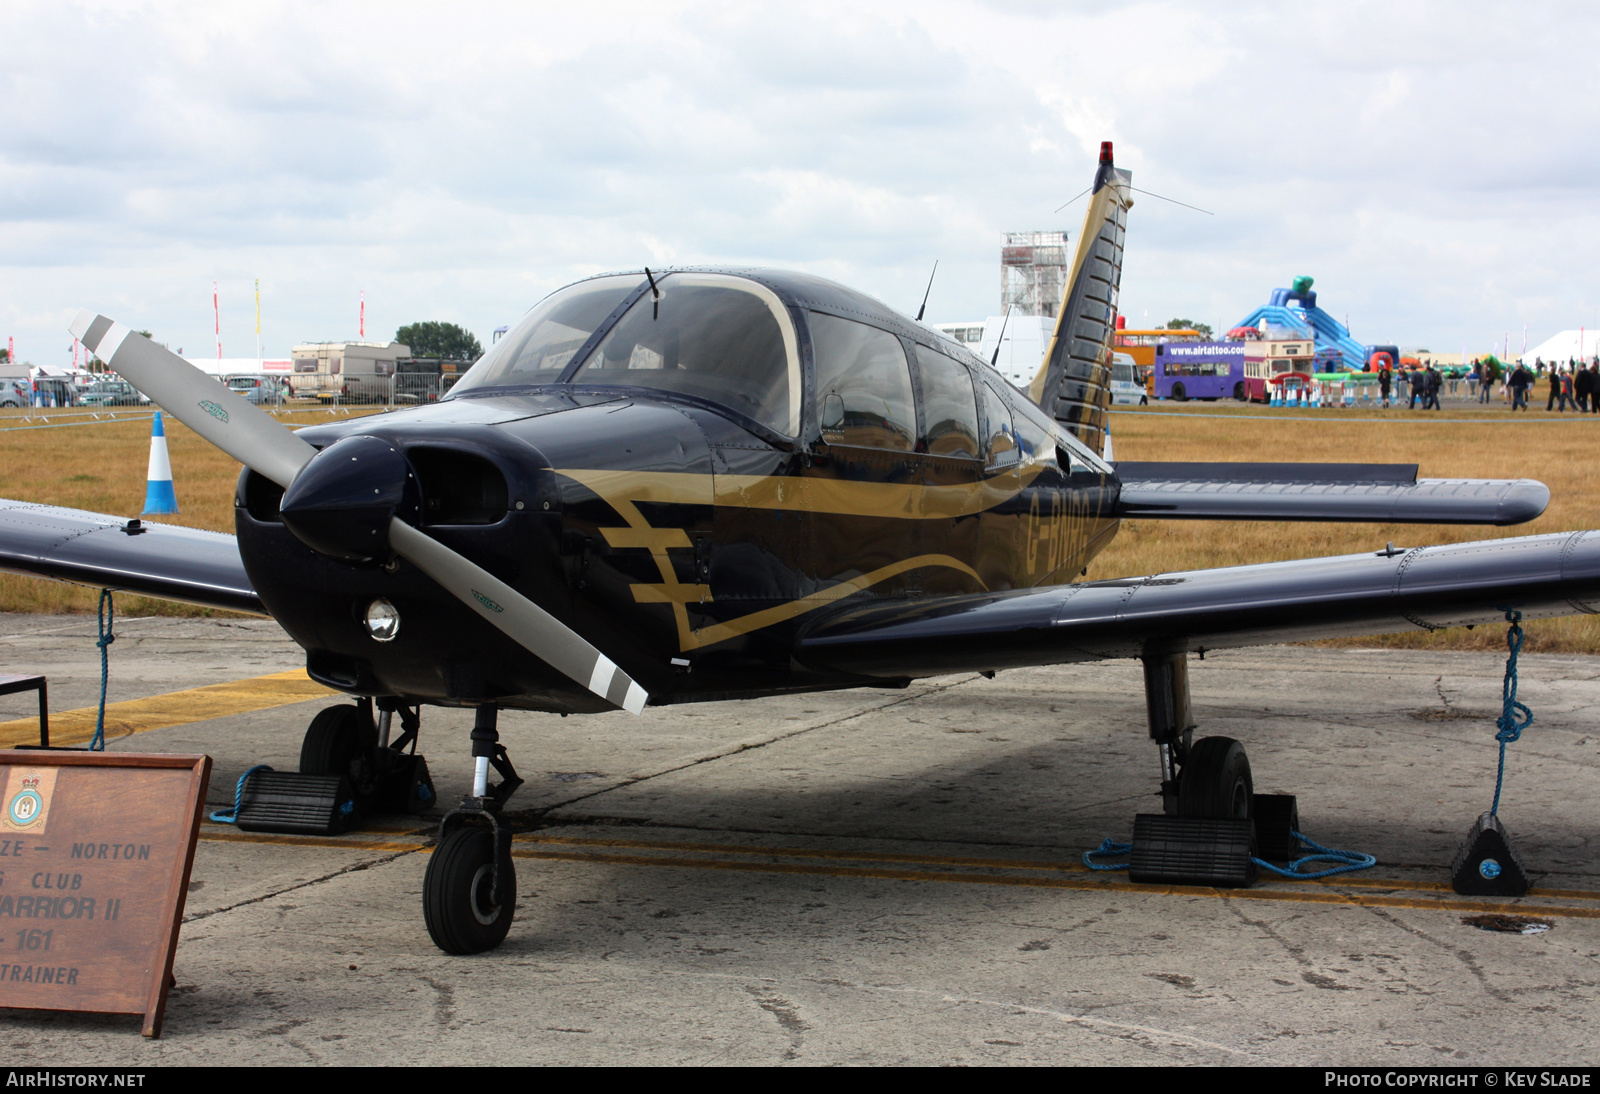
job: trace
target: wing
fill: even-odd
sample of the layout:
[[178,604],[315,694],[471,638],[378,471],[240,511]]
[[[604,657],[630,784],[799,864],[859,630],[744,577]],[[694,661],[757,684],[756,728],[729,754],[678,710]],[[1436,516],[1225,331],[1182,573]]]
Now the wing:
[[1416,479],[1417,465],[1254,463],[1166,463],[1120,462],[1115,467],[1121,486],[1116,516],[1145,519],[1279,520],[1302,521],[1512,525],[1532,520],[1545,510],[1550,498],[1548,488],[1535,480]]
[[1600,530],[1566,533],[1175,573],[917,603],[879,604],[848,611],[821,622],[798,639],[797,658],[810,666],[874,677],[911,677],[1294,641],[1501,622],[1510,609],[1530,618],[1600,612]]
[[0,570],[38,576],[246,613],[268,615],[245,573],[234,536],[125,519],[83,511],[0,499]]

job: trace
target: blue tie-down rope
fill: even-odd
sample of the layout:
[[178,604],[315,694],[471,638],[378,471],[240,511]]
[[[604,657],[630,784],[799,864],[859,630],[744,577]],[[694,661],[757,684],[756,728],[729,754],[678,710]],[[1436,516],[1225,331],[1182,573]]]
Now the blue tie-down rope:
[[225,808],[212,812],[209,819],[214,823],[220,823],[231,824],[236,823],[238,811],[242,803],[242,795],[247,780],[254,774],[261,771],[273,771],[272,766],[261,764],[249,768],[245,773],[241,775],[236,785],[235,803],[231,809]]
[[1503,708],[1497,723],[1496,739],[1499,743],[1499,759],[1494,797],[1490,812],[1497,816],[1502,788],[1507,744],[1517,741],[1523,730],[1532,724],[1533,716],[1529,707],[1517,701],[1518,677],[1517,663],[1524,636],[1520,623],[1520,612],[1508,611],[1505,616],[1510,625],[1507,635],[1508,655],[1503,685]]
[[101,679],[96,731],[88,746],[89,750],[99,751],[104,749],[105,712],[108,684],[108,646],[116,640],[113,632],[114,620],[114,600],[110,589],[102,589],[98,610],[98,638],[96,644],[100,651],[101,661]]
[[[1297,831],[1293,831],[1293,835],[1301,844],[1315,852],[1297,859],[1281,867],[1258,858],[1251,858],[1257,866],[1283,877],[1296,880],[1313,880],[1365,869],[1375,866],[1378,860],[1372,855],[1356,851],[1339,850],[1326,848]],[[1313,872],[1300,872],[1304,864],[1325,862],[1338,864],[1331,868]]]
[[[1258,858],[1252,859],[1258,866],[1283,877],[1298,880],[1313,880],[1372,867],[1378,862],[1374,856],[1360,852],[1328,849],[1295,830],[1294,837],[1315,852],[1281,867]],[[1133,848],[1132,843],[1118,843],[1107,837],[1097,849],[1083,853],[1083,862],[1089,869],[1097,871],[1119,871],[1129,868],[1129,862],[1110,864],[1093,861],[1096,856],[1121,856],[1129,854]],[[1300,868],[1308,863],[1329,862],[1338,864],[1330,869],[1313,872],[1301,872]]]
[[1133,847],[1133,843],[1118,843],[1107,837],[1097,849],[1083,853],[1083,861],[1085,866],[1094,871],[1115,871],[1124,870],[1129,867],[1129,863],[1105,864],[1094,862],[1092,857],[1103,855],[1125,855],[1131,852]]

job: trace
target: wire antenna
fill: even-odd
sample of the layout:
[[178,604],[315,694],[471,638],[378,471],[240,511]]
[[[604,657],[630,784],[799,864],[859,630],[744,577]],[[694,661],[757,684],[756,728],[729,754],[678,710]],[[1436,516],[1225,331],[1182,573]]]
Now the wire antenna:
[[1144,194],[1203,213],[1206,215],[1215,215],[1213,212],[1173,199],[1144,190],[1129,186],[1133,190],[1139,193]]

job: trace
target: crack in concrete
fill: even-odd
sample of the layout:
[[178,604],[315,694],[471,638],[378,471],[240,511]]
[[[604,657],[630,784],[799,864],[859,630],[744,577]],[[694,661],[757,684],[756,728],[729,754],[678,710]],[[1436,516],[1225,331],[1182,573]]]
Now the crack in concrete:
[[1513,1001],[1509,994],[1493,985],[1474,956],[1466,949],[1452,945],[1404,922],[1383,908],[1367,906],[1365,910],[1396,927],[1412,935],[1439,947],[1458,959],[1479,982],[1485,992],[1500,1002],[1509,1003]]
[[346,874],[362,871],[394,861],[405,856],[418,853],[425,848],[403,850],[389,855],[352,864],[326,874],[221,907],[205,911],[186,914],[183,919],[184,924],[196,922],[248,906],[264,902],[279,896],[325,882]]
[[815,731],[837,726],[888,710],[898,705],[917,701],[981,679],[976,673],[962,679],[930,687],[913,695],[902,696],[880,704],[812,725],[784,731],[765,738],[744,741],[647,774],[629,777],[618,783],[558,802],[537,811],[544,815],[594,797],[640,784],[653,779],[773,744]]

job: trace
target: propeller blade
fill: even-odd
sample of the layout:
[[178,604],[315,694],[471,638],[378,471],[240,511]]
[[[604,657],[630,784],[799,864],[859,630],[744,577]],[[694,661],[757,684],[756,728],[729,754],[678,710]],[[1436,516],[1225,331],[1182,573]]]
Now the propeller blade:
[[599,697],[637,716],[648,699],[647,692],[595,647],[532,601],[469,560],[398,518],[392,518],[388,529],[391,548],[519,644]]
[[233,394],[225,386],[176,355],[112,320],[82,309],[69,327],[70,332],[103,362],[169,414],[232,457],[286,489],[316,450],[265,412]]

